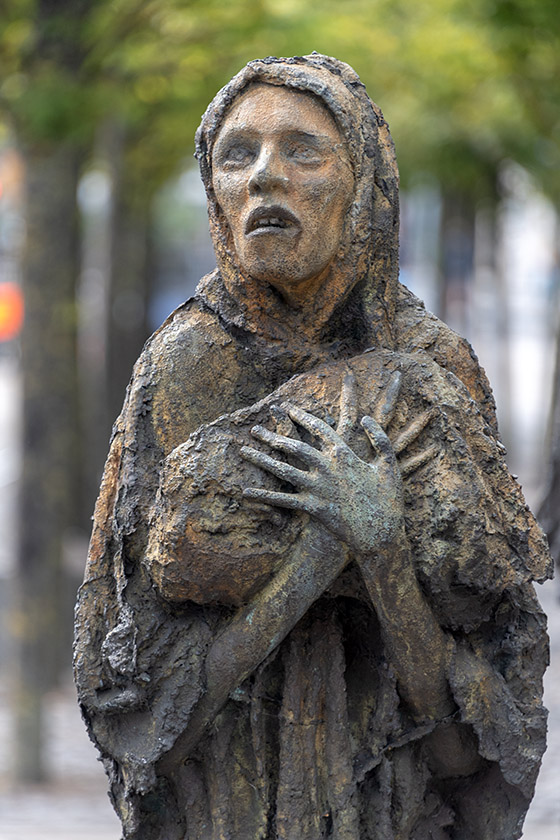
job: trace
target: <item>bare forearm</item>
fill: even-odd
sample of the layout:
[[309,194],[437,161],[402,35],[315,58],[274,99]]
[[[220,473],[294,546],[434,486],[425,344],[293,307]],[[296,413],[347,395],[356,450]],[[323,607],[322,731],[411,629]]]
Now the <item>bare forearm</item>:
[[411,562],[408,542],[403,528],[398,540],[390,546],[378,549],[372,563],[373,554],[359,560],[362,573],[379,620],[389,659],[396,673],[400,693],[416,720],[441,719],[453,712],[455,707],[451,697],[447,679],[448,664],[451,653],[450,642],[436,620],[420,588]]
[[160,763],[161,772],[166,773],[189,754],[202,735],[206,727],[218,713],[232,692],[283,640],[309,608],[335,580],[347,563],[347,550],[317,522],[309,521],[293,555],[274,578],[248,606],[239,611],[224,631],[213,643],[208,653],[205,665],[206,683],[205,692],[194,711],[187,729],[178,739],[171,751],[164,756]]
[[237,685],[280,643],[314,602],[341,572],[347,561],[347,550],[327,531],[318,523],[309,521],[291,557],[273,579],[246,608],[240,611],[211,647],[206,663],[207,690],[211,691],[225,682]]

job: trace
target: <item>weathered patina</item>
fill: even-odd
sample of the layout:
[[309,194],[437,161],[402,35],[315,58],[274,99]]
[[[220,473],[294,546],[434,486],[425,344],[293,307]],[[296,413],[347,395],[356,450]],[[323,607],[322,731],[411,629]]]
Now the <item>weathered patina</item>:
[[433,316],[398,280],[398,175],[388,127],[350,66],[315,53],[306,57],[252,61],[215,97],[204,117],[196,139],[218,267],[150,339],[138,360],[113,437],[96,511],[88,565],[77,608],[75,670],[82,711],[109,775],[111,795],[127,840],[444,840],[512,840],[519,837],[545,745],[542,674],[548,658],[545,622],[531,583],[551,573],[546,543],[503,459],[490,387],[469,345]]

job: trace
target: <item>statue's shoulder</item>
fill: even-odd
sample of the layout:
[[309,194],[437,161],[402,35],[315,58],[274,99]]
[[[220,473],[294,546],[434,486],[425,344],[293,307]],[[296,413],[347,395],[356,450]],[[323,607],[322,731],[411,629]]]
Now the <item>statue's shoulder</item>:
[[94,527],[90,550],[90,569],[105,561],[107,535],[111,533],[117,499],[121,511],[126,509],[129,523],[145,518],[157,486],[161,460],[205,420],[204,406],[212,400],[206,395],[213,365],[212,355],[228,356],[223,347],[231,340],[220,326],[216,315],[195,296],[177,308],[146,342],[134,368],[127,390],[122,410],[113,427],[112,437],[94,517]]
[[[182,363],[192,365],[193,358],[202,359],[216,347],[222,349],[231,343],[231,337],[225,332],[216,313],[206,305],[205,300],[196,293],[171,313],[161,326],[147,341],[143,352],[149,354],[152,366],[160,366],[163,372],[169,365],[174,366]],[[141,356],[138,362],[143,362]]]
[[395,336],[398,351],[407,353],[424,352],[443,368],[455,374],[467,388],[471,397],[477,402],[484,417],[493,429],[497,429],[496,410],[493,394],[485,372],[469,342],[460,336],[432,313],[427,311],[422,301],[400,283],[395,321]]
[[147,341],[135,366],[128,389],[124,412],[128,425],[137,428],[145,423],[142,418],[149,413],[149,424],[158,443],[165,453],[187,437],[193,429],[224,411],[219,384],[236,365],[239,349],[231,335],[223,328],[218,315],[207,306],[203,298],[195,295],[176,309]]

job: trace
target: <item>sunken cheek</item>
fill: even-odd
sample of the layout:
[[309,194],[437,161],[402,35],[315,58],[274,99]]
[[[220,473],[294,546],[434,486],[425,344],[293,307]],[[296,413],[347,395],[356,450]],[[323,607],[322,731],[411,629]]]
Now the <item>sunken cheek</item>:
[[[325,220],[320,217],[322,211],[336,214],[339,209],[347,209],[342,194],[347,192],[341,188],[333,193],[332,184],[341,177],[336,166],[328,166],[319,173],[303,173],[299,170],[291,173],[287,170],[288,184],[283,195],[279,196],[281,203],[285,203],[300,219],[311,234],[315,235],[317,227],[322,227]],[[244,170],[235,172],[214,172],[214,187],[216,198],[239,245],[243,237],[246,215],[255,200],[262,201],[264,197],[252,195],[249,189],[249,182],[253,171]],[[310,210],[310,217],[305,218]]]
[[222,205],[231,204],[233,212],[241,212],[251,204],[251,209],[255,203],[264,203],[278,202],[284,204],[298,215],[310,206],[316,209],[327,206],[330,202],[332,195],[331,178],[323,176],[302,178],[300,174],[292,178],[288,175],[288,184],[277,194],[261,193],[257,195],[252,193],[249,188],[249,177],[245,176],[231,183],[228,191],[231,199]]

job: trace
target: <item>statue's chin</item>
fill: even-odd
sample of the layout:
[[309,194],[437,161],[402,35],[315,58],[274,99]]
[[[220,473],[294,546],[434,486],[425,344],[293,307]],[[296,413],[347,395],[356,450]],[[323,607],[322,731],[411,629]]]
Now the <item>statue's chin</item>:
[[271,287],[274,291],[285,304],[293,308],[300,308],[310,301],[314,300],[315,295],[328,273],[330,263],[321,267],[320,271],[310,274],[298,266],[289,271],[287,267],[276,264],[269,264],[243,265],[243,273],[261,284]]
[[236,249],[238,262],[244,275],[271,286],[277,291],[284,301],[290,305],[299,306],[307,300],[317,289],[328,271],[337,250],[334,246],[327,249],[322,248],[320,253],[316,252],[314,247],[303,247],[305,243],[285,240],[266,241],[262,238],[255,241],[242,241]]

